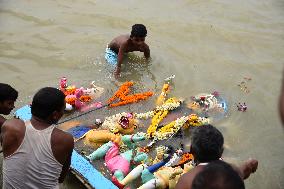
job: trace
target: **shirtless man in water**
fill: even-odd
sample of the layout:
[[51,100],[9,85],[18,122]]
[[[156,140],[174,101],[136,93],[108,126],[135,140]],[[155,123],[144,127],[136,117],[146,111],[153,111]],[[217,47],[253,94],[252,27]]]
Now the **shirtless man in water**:
[[148,59],[150,56],[150,51],[149,47],[145,42],[145,38],[147,35],[147,31],[146,27],[142,24],[136,24],[132,26],[132,30],[130,35],[121,35],[113,39],[108,46],[106,50],[105,59],[106,57],[107,62],[113,65],[116,65],[115,76],[117,78],[119,77],[121,69],[121,65],[122,63],[124,54],[130,52],[137,51],[144,52],[144,56]]

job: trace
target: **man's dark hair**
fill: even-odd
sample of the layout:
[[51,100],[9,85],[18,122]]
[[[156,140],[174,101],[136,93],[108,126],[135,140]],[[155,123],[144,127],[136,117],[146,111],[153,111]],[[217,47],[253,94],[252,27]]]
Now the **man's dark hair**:
[[147,35],[147,31],[146,27],[142,24],[136,24],[132,26],[132,29],[130,37],[146,37]]
[[218,160],[221,156],[223,152],[223,148],[224,140],[222,133],[216,128],[211,125],[205,125],[203,126],[197,127],[193,130],[191,142],[191,148],[195,159],[200,162],[208,162],[216,160]]
[[55,111],[60,111],[63,106],[64,106],[65,100],[65,96],[63,92],[58,89],[50,87],[46,87],[41,89],[34,95],[31,107],[31,114],[41,119],[45,120]]
[[14,88],[9,85],[4,83],[0,83],[0,102],[3,102],[7,100],[11,100],[16,101],[16,100],[18,97],[18,91],[14,89]]
[[210,162],[209,164],[205,166],[203,170],[199,173],[196,176],[193,181],[192,185],[192,189],[245,189],[245,186],[243,181],[237,172],[227,163],[223,161],[218,160],[216,161]]

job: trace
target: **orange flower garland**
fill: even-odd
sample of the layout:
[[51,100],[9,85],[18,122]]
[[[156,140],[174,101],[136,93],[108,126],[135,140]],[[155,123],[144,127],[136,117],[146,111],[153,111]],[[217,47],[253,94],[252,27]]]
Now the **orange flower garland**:
[[70,104],[71,105],[75,105],[75,103],[76,97],[74,96],[75,97],[65,98],[66,103]]
[[[153,92],[149,92],[139,93],[131,95],[128,95],[130,91],[129,87],[133,86],[134,83],[132,82],[125,82],[118,90],[108,101],[109,106],[112,107],[120,106],[132,103],[135,103],[141,100],[145,100],[149,97],[153,95]],[[121,100],[120,101],[116,103],[112,103],[117,99]]]
[[[75,105],[76,97],[74,96],[66,98],[65,97],[66,103],[67,103],[71,105]],[[79,98],[81,102],[89,102],[93,99],[91,97],[87,95],[84,95]]]
[[80,101],[85,102],[89,102],[93,99],[89,96],[87,95],[82,95],[80,98]]
[[76,87],[74,86],[70,86],[65,89],[61,91],[65,94],[65,96],[70,95],[74,95],[76,90]]
[[193,155],[190,153],[184,153],[181,158],[178,164],[179,165],[181,165],[188,162],[189,161],[194,159]]
[[128,94],[130,90],[129,91],[129,87],[133,85],[133,82],[125,82],[124,84],[120,86],[119,90],[108,100],[108,104],[109,104],[115,100],[115,99],[120,98],[120,100],[122,96],[122,98]]

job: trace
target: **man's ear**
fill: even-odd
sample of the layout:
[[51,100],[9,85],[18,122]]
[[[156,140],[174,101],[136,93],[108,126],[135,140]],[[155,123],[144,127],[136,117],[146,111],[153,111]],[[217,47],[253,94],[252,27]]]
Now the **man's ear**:
[[53,122],[54,121],[58,121],[59,120],[61,115],[60,114],[58,111],[54,111],[51,116]]

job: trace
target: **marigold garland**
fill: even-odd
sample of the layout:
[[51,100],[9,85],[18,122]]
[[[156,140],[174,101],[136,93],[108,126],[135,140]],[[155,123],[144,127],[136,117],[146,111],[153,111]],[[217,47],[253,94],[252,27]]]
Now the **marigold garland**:
[[192,154],[190,153],[184,153],[181,158],[177,165],[181,165],[187,163],[189,161],[193,160],[194,158]]
[[163,86],[162,91],[160,95],[157,99],[156,104],[158,105],[162,105],[165,101],[166,97],[170,90],[169,89],[169,84],[167,83],[166,82]]
[[186,124],[182,127],[186,129],[187,128],[190,126],[201,126],[203,123],[199,117],[195,114],[191,114],[187,117],[189,118],[188,120],[188,124]]
[[71,105],[75,105],[76,96],[75,98],[75,96],[73,97],[65,98],[66,103],[70,104]]
[[69,86],[62,92],[66,95],[64,96],[73,95],[74,95],[76,90],[76,87],[74,86]]
[[158,110],[152,119],[151,124],[147,130],[147,134],[148,138],[152,138],[154,133],[155,132],[157,128],[159,123],[166,117],[169,111],[165,110],[160,110],[159,112]]
[[[129,87],[133,86],[134,83],[132,82],[125,82],[125,83],[121,85],[117,92],[107,101],[109,105],[109,107],[113,107],[120,106],[132,103],[135,103],[141,100],[146,100],[146,99],[154,94],[153,92],[149,92],[139,93],[131,95],[128,95],[130,91]],[[117,99],[121,100],[120,101],[116,103],[112,103]]]
[[[81,102],[90,102],[92,99],[90,96],[86,95],[83,95],[79,98]],[[74,96],[75,97],[71,97],[65,98],[66,102],[67,103],[71,105],[75,105],[76,97]]]
[[175,99],[177,98],[172,98],[168,100],[166,104],[165,102],[162,106],[157,106],[154,110],[143,113],[134,113],[134,117],[138,118],[139,119],[147,119],[154,116],[157,112],[163,110],[163,111],[168,110],[168,111],[173,110],[179,107],[181,103],[181,101],[177,100]]
[[154,137],[154,134],[156,131],[159,123],[166,117],[170,110],[176,109],[176,108],[180,106],[181,102],[178,100],[174,98],[171,98],[167,100],[162,106],[158,106],[155,110],[154,115],[152,119],[151,123],[147,130],[147,137],[150,138]]
[[173,121],[160,129],[156,132],[153,134],[155,134],[155,138],[159,139],[157,140],[162,140],[167,138],[171,136],[175,133],[177,133],[180,129],[188,120],[189,119],[188,116],[183,116],[179,118],[174,121]]
[[85,102],[89,102],[93,99],[89,96],[87,95],[82,95],[79,99],[81,100],[79,101]]
[[157,131],[156,132],[154,131],[151,136],[153,137],[153,135],[156,139],[161,140],[166,139],[176,133],[181,129],[181,127],[185,128],[185,129],[191,126],[201,126],[209,123],[209,118],[199,117],[195,114],[191,114],[188,116],[183,116],[173,121],[161,128]]
[[114,95],[108,100],[108,104],[109,104],[115,100],[116,99],[124,96],[128,94],[129,92],[129,87],[133,85],[133,82],[124,82],[126,83],[122,84],[118,90],[119,91],[116,91]]

